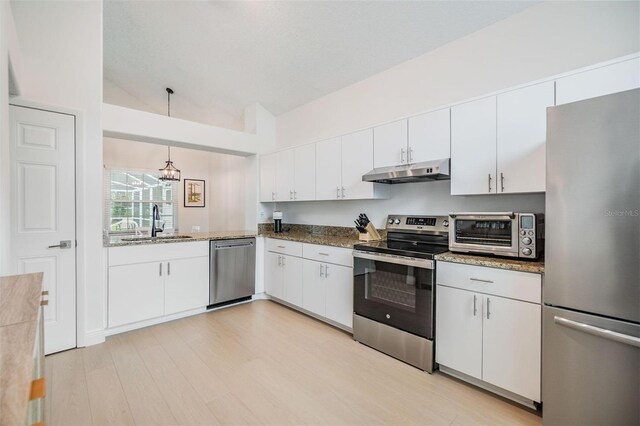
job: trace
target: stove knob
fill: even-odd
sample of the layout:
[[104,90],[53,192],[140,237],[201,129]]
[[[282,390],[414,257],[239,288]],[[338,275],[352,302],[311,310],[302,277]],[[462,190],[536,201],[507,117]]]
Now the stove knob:
[[533,237],[534,233],[533,231],[529,231],[528,233],[531,237],[532,235]]
[[389,224],[393,224],[394,221],[393,218],[389,218],[388,222]]
[[522,236],[526,235],[526,231],[522,230],[524,231],[521,231],[521,235],[524,235]]
[[390,319],[390,314],[386,314],[386,319]]
[[526,245],[528,245],[532,243],[532,242],[531,238],[527,237],[525,237],[522,239],[522,243]]
[[448,220],[444,220],[442,224],[444,226],[442,227],[447,227],[449,226],[449,222]]
[[523,247],[522,252],[525,256],[528,256],[532,254],[532,250],[529,248],[524,248]]
[[399,218],[396,218],[394,222],[396,225],[399,225],[401,221],[400,220]]

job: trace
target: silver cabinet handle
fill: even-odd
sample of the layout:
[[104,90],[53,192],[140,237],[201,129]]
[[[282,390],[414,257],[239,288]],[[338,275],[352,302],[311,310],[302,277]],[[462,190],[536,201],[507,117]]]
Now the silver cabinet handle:
[[170,269],[170,262],[168,262],[167,265],[167,275],[169,276],[171,272]]
[[324,276],[323,271],[323,266],[324,265],[320,264],[320,277],[323,277]]
[[297,191],[294,190],[293,193],[293,199],[296,200],[297,198]]
[[490,319],[490,298],[487,297],[487,305],[486,303],[487,309],[487,314],[486,318],[489,319]]
[[279,255],[278,258],[278,266],[282,266],[281,260],[282,258],[283,257]]
[[475,317],[477,314],[477,295],[474,294],[473,299],[473,316]]
[[340,187],[336,187],[336,197],[339,198],[340,198]]
[[579,322],[556,316],[554,316],[554,322],[559,325],[560,325],[590,334],[595,336],[640,348],[640,338],[597,327]]
[[503,172],[500,173],[501,183],[501,192],[504,192],[504,176]]
[[320,252],[317,254],[324,256],[329,256],[329,254],[328,253],[324,253]]
[[287,248],[286,247],[281,245],[279,245],[276,247],[283,249]]
[[414,148],[410,147],[408,149],[408,163],[413,163],[413,149]]
[[272,191],[272,200],[275,200],[275,192]]
[[468,278],[472,281],[474,281],[486,283],[493,283],[493,281],[489,280],[480,279],[471,277],[472,278]]
[[51,245],[47,247],[49,248],[57,248],[66,249],[71,248],[71,240],[62,240],[64,241],[60,241],[60,243],[56,245]]
[[343,186],[341,189],[342,194],[342,198],[345,198],[345,189]]
[[401,164],[404,164],[405,162],[405,149],[403,148],[401,148]]
[[282,265],[283,267],[286,266],[285,261],[285,256],[282,256]]
[[491,190],[491,184],[492,178],[490,172],[488,175],[488,191],[490,194]]
[[328,270],[328,265],[325,264],[325,278],[328,278],[329,277]]
[[162,276],[162,268],[163,270],[162,266],[162,263],[160,263],[159,266],[159,276]]
[[293,190],[290,190],[290,199],[293,199]]

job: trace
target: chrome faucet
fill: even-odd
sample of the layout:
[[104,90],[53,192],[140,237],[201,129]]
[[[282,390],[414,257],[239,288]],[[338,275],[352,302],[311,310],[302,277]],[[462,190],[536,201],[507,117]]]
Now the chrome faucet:
[[158,232],[163,232],[164,228],[164,223],[161,228],[157,228],[156,225],[156,221],[160,221],[159,209],[156,203],[153,205],[152,216],[152,222],[151,235],[152,237],[156,237]]

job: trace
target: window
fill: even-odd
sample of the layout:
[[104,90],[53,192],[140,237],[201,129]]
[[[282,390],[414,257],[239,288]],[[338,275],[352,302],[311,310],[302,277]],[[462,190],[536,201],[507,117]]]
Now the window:
[[165,231],[177,231],[177,206],[174,200],[177,195],[177,185],[173,182],[164,182],[158,179],[157,172],[134,170],[119,170],[114,169],[106,171],[105,182],[105,223],[107,230],[111,233],[142,231],[150,230],[152,223],[152,211],[154,203],[159,206],[160,224],[164,223]]

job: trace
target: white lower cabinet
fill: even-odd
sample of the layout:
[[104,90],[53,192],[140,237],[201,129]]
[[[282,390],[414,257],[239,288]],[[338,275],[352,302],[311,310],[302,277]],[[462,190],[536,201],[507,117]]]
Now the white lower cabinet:
[[[113,328],[208,306],[209,296],[209,241],[116,247],[109,248],[108,289],[108,327]],[[169,246],[172,250],[166,251]]]
[[197,308],[202,307],[204,300],[206,306],[209,296],[209,282],[208,278],[209,262],[209,256],[202,257],[172,260],[166,262],[167,268],[164,289],[164,314],[166,315],[185,311]]
[[[504,395],[521,401],[541,402],[541,307],[539,297],[541,290],[541,275],[534,274],[439,262],[438,269],[436,294],[436,362],[441,366],[478,380],[475,384],[485,383],[509,392]],[[488,276],[492,278],[478,283],[478,291],[473,291],[474,279],[469,276]],[[534,281],[539,293],[534,295],[531,288]],[[507,280],[511,280],[512,288],[505,287]],[[492,391],[500,392],[494,388],[488,387]]]
[[160,275],[163,262],[150,262],[146,263],[114,266],[109,268],[108,326],[113,327],[162,316],[164,312],[164,278]]
[[[298,243],[285,242],[281,240],[267,239],[265,258],[265,293],[292,306],[297,307],[350,329],[352,328],[353,299],[353,273],[351,252],[347,249],[310,244],[301,244],[302,250],[298,250]],[[284,255],[272,250],[286,251],[297,255]],[[316,260],[319,258],[326,259],[326,261]]]
[[470,376],[481,379],[482,373],[482,296],[472,292],[438,285],[436,293],[436,361],[440,364],[447,366]]
[[329,264],[325,264],[325,275],[326,301],[325,316],[330,319],[347,327],[352,328],[353,312],[353,268],[344,266]]

